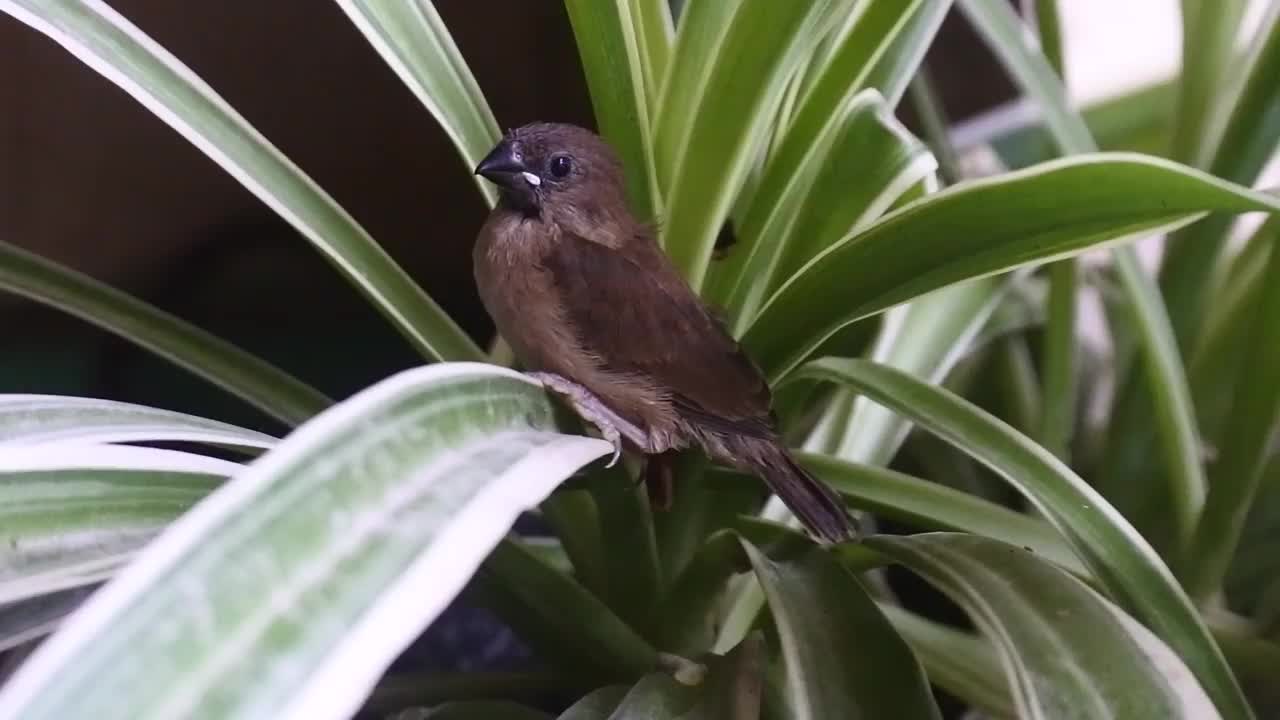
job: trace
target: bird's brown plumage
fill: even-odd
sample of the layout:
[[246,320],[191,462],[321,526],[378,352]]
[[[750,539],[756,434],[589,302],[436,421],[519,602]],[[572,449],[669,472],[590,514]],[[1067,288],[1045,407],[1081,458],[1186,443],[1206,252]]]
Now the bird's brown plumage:
[[851,522],[836,495],[800,468],[781,444],[774,429],[769,386],[743,350],[693,292],[661,250],[649,227],[637,221],[627,208],[622,170],[611,148],[590,131],[567,125],[538,123],[510,132],[478,171],[497,179],[503,197],[482,228],[474,251],[475,273],[480,295],[495,324],[521,360],[532,369],[557,374],[586,388],[613,412],[647,432],[650,453],[697,444],[717,459],[761,476],[816,535],[836,541],[853,535]]

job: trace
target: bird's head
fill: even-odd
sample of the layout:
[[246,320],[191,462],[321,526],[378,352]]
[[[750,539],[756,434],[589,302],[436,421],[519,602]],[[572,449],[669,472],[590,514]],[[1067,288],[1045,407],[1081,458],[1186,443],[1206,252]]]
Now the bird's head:
[[611,147],[591,131],[573,125],[550,123],[534,123],[509,131],[475,169],[475,173],[498,185],[504,204],[529,216],[540,216],[547,207],[572,209],[576,212],[592,212],[597,208],[616,206],[620,201],[625,208],[623,177],[620,162]]

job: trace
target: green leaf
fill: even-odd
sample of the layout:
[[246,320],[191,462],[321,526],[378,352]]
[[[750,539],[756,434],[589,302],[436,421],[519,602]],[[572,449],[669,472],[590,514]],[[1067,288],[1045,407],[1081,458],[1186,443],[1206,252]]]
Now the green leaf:
[[1026,497],[1061,532],[1112,598],[1134,615],[1180,655],[1225,717],[1251,717],[1249,708],[1223,658],[1193,606],[1153,549],[1107,501],[1057,458],[1015,430],[970,403],[942,389],[924,383],[904,373],[861,360],[822,359],[808,365],[799,375],[843,383],[904,415],[923,428],[939,436],[996,472]]
[[153,441],[186,441],[253,449],[268,449],[279,441],[269,435],[200,417],[123,402],[69,396],[6,394],[0,396],[0,446],[32,445],[73,441],[80,443],[107,443]]
[[[497,142],[500,130],[480,88],[432,2],[421,0],[388,3],[371,0],[335,0],[382,58],[426,108],[449,137],[462,159],[468,175]],[[483,197],[491,207],[497,199],[495,186],[479,177],[473,177]]]
[[388,664],[452,600],[520,512],[542,500],[567,474],[609,451],[605,441],[556,433],[556,409],[540,386],[516,372],[470,362],[408,370],[374,385],[308,422],[169,528],[44,644],[0,691],[0,719],[93,716],[97,718],[272,716],[278,718],[346,717],[355,710]]
[[1050,66],[1065,84],[1066,82],[1059,13],[1056,0],[1035,0],[1034,12],[1037,34],[1043,54]]
[[[1076,421],[1076,407],[1078,375],[1076,350],[1077,336],[1076,308],[1080,273],[1076,261],[1064,261],[1049,266],[1050,290],[1044,344],[1042,411],[1039,432],[1040,443],[1065,460],[1069,460],[1069,450]],[[1056,0],[1035,0],[1034,15],[1038,38],[1046,60],[1065,86],[1066,80],[1059,13]]]
[[481,351],[341,207],[185,65],[102,1],[46,2],[39,0],[0,0],[0,10],[46,35],[129,94],[222,167],[253,194],[292,225],[380,310],[415,347],[431,358],[450,360],[481,359]]
[[908,643],[920,659],[932,683],[999,718],[1016,716],[1013,702],[1003,678],[1004,674],[993,647],[981,637],[940,624],[890,604],[880,602],[879,607],[897,631]]
[[66,312],[131,341],[206,379],[285,423],[296,425],[324,409],[331,401],[319,392],[272,365],[174,316],[86,276],[6,243],[0,242],[0,290],[15,293]]
[[[811,67],[803,97],[781,143],[769,156],[759,190],[754,194],[740,229],[740,246],[716,274],[709,295],[731,312],[739,331],[752,320],[766,296],[791,274],[778,268],[792,237],[804,239],[806,235],[793,232],[799,212],[807,209],[812,221],[839,212],[841,220],[828,222],[827,230],[843,236],[855,224],[850,215],[866,224],[882,213],[910,181],[904,167],[928,173],[934,166],[916,158],[925,153],[924,147],[896,122],[891,113],[950,6],[950,0],[911,0],[893,3],[861,3],[848,14],[830,37],[831,51]],[[794,253],[787,267],[793,269],[836,238],[829,236],[820,241],[809,238],[805,252]],[[829,176],[817,186],[825,192],[822,200],[809,196],[818,172],[826,164]],[[851,180],[835,171],[856,169],[866,172]],[[872,108],[873,87],[886,103]],[[848,187],[855,188],[856,203],[848,198]],[[903,166],[901,160],[917,160],[913,165]]]
[[1214,284],[1215,301],[1206,320],[1203,332],[1188,363],[1188,372],[1193,392],[1193,399],[1205,441],[1212,447],[1220,447],[1224,432],[1230,431],[1230,407],[1234,397],[1247,347],[1251,344],[1252,323],[1258,301],[1267,278],[1268,259],[1280,234],[1280,216],[1273,216],[1248,239],[1243,248],[1221,271]]
[[656,105],[669,67],[674,41],[674,22],[671,8],[666,0],[628,0],[632,22],[639,37],[640,53],[644,70],[645,91],[650,107]]
[[[1280,70],[1280,6],[1272,3],[1247,54],[1231,72],[1241,81],[1229,84],[1234,92],[1222,94],[1219,127],[1202,131],[1210,135],[1203,140],[1200,161],[1214,175],[1243,184],[1254,184],[1280,142],[1280,90],[1274,80]],[[1190,348],[1197,337],[1209,300],[1209,279],[1225,244],[1231,218],[1211,218],[1199,226],[1170,237],[1161,267],[1160,282],[1181,347]],[[1211,28],[1230,15],[1241,3],[1237,0],[1228,0],[1226,9],[1220,10],[1215,3],[1209,3],[1198,13]]]
[[877,91],[868,89],[840,108],[808,145],[794,149],[799,156],[774,155],[739,229],[739,242],[730,258],[719,269],[707,294],[730,311],[735,333],[748,327],[769,293],[813,255],[853,231],[873,223],[904,191],[936,169],[936,163],[925,147],[894,118]]
[[1042,367],[1043,387],[1038,437],[1042,445],[1062,459],[1070,461],[1069,450],[1077,418],[1078,370],[1077,345],[1077,301],[1080,284],[1080,272],[1076,261],[1062,261],[1050,265],[1048,270],[1050,282]]
[[[661,35],[648,36],[646,30],[659,31],[638,21],[637,13],[643,13],[646,21],[654,8],[637,8],[637,4],[652,5],[654,0],[566,0],[565,4],[576,40],[598,127],[602,135],[619,154],[627,180],[627,188],[633,210],[646,219],[655,218],[661,208],[661,196],[653,166],[651,124],[658,83],[662,75],[653,76],[652,62],[664,62]],[[669,53],[669,36],[666,40]]]
[[732,27],[734,16],[746,0],[726,0],[714,3],[696,2],[684,12],[673,11],[679,18],[670,64],[660,90],[657,112],[653,117],[654,163],[659,186],[665,193],[671,186],[694,123],[694,118],[688,110],[700,106],[714,71],[714,60]]
[[724,593],[726,584],[735,573],[742,571],[742,552],[737,533],[729,530],[717,530],[709,536],[697,550],[687,565],[675,579],[660,608],[659,644],[670,651],[681,655],[692,655],[710,648],[715,640],[714,616],[713,611],[716,600]]
[[[1154,401],[1155,416],[1169,478],[1162,500],[1173,504],[1174,555],[1185,549],[1203,503],[1205,482],[1199,457],[1200,447],[1187,383],[1172,324],[1153,281],[1146,274],[1132,248],[1118,248],[1113,255],[1130,311],[1130,324],[1137,339],[1146,380],[1143,385]],[[1097,148],[1082,118],[1071,109],[1061,82],[1043,56],[1028,47],[1012,7],[997,0],[962,0],[961,6],[1026,94],[1035,99],[1046,117],[1051,135],[1061,151],[1068,154],[1090,153]],[[1154,199],[1162,193],[1158,186],[1134,188]],[[1132,427],[1120,426],[1113,429],[1112,437],[1142,437],[1128,434]],[[1180,225],[1170,225],[1160,230],[1174,230]]]
[[758,636],[749,639],[726,656],[709,658],[705,676],[692,684],[685,684],[664,673],[654,673],[644,676],[618,700],[616,690],[612,688],[602,690],[571,708],[559,720],[757,720],[760,716],[762,675],[764,670],[763,645]]
[[1036,553],[1081,577],[1088,577],[1088,571],[1057,532],[1043,521],[949,487],[881,467],[844,461],[836,458],[805,453],[800,456],[804,466],[841,493],[853,507],[885,516],[921,529],[963,531],[991,537]]
[[620,466],[599,473],[592,479],[591,490],[596,505],[608,585],[604,597],[620,616],[642,632],[648,634],[662,619],[653,613],[664,590],[653,520],[648,495],[643,484],[637,482]]
[[1175,130],[1172,145],[1172,155],[1175,159],[1202,167],[1207,166],[1200,162],[1207,142],[1211,140],[1209,131],[1215,107],[1221,99],[1220,89],[1225,80],[1246,5],[1245,0],[1184,0],[1182,24],[1182,59],[1177,107],[1174,114]]
[[1020,717],[1125,718],[1193,718],[1197,720],[1221,717],[1182,661],[1154,635],[1074,578],[1017,547],[976,536],[946,532],[906,537],[878,536],[865,539],[866,544],[912,569],[964,608],[979,629],[997,645]]
[[808,73],[793,125],[787,136],[801,143],[824,123],[823,118],[866,88],[877,88],[891,108],[896,107],[916,72],[952,4],[951,0],[905,0],[894,3],[862,3],[846,14],[829,39],[829,49],[818,58]]
[[242,469],[242,465],[177,451],[117,446],[45,446],[6,449],[0,456],[0,603],[13,602],[100,581],[127,561],[169,523],[200,501],[228,476]]
[[[1280,210],[1280,201],[1176,164],[1146,156],[1107,153],[1064,159],[996,177],[962,183],[895,210],[867,230],[832,246],[813,259],[773,296],[743,340],[767,375],[775,381],[796,367],[817,346],[847,325],[928,292],[959,282],[1063,257],[1193,222],[1209,210],[1233,211]],[[990,207],[1001,207],[1003,212],[993,216]],[[1072,203],[1060,203],[1061,197],[1073,197]]]
[[823,550],[813,549],[791,562],[773,562],[750,543],[742,543],[765,593],[779,637],[786,673],[792,717],[802,720],[825,718],[941,718],[920,664],[902,638],[896,633],[853,574]]
[[[941,382],[970,347],[972,340],[986,323],[1010,284],[1005,279],[992,277],[955,285],[931,293],[887,313],[879,337],[867,357],[904,370],[932,382]],[[843,429],[829,453],[845,459],[877,465],[888,465],[909,433],[910,424],[900,417],[847,391],[841,391],[837,398],[847,397],[847,406],[840,401],[832,402],[831,410],[841,411],[848,407],[849,411],[843,423]]]
[[481,598],[544,657],[556,659],[588,678],[615,680],[634,676],[651,670],[657,663],[657,652],[632,628],[599,599],[569,577],[542,562],[520,545],[509,541],[500,543],[484,564],[477,578],[481,583]]
[[1264,275],[1269,280],[1263,283],[1254,310],[1241,372],[1235,386],[1234,398],[1227,413],[1231,419],[1229,431],[1224,433],[1218,456],[1211,469],[1212,481],[1186,573],[1189,591],[1197,597],[1208,598],[1218,591],[1240,541],[1265,465],[1273,451],[1273,439],[1280,420],[1280,363],[1276,363],[1275,350],[1280,347],[1280,284],[1274,281],[1280,274],[1280,253],[1273,248]]
[[[660,118],[654,129],[659,178],[666,198],[664,231],[668,252],[696,290],[702,286],[717,235],[750,168],[750,163],[767,138],[770,122],[791,75],[797,70],[834,9],[847,7],[852,0],[821,0],[805,3],[781,3],[770,0],[740,0],[736,9],[706,68],[687,68],[686,29],[696,26],[691,18],[680,26],[669,90],[659,107]],[[697,75],[692,84],[676,81],[686,74]],[[691,87],[695,92],[676,92]]]
[[573,567],[576,579],[594,594],[606,598],[608,591],[608,579],[605,555],[606,549],[601,540],[601,530],[598,511],[595,501],[589,491],[561,488],[540,505],[541,516],[559,540]]

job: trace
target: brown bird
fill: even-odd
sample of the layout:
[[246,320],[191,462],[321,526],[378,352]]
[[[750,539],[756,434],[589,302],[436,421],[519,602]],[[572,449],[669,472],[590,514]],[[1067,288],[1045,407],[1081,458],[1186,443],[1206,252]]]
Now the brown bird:
[[652,455],[697,444],[716,460],[762,478],[815,537],[835,543],[855,536],[852,520],[836,494],[799,466],[780,440],[775,428],[770,389],[758,369],[683,279],[656,242],[652,228],[638,221],[628,210],[622,166],[611,148],[593,132],[569,124],[534,123],[509,132],[474,171],[500,187],[500,200],[481,229],[474,251],[474,273],[483,304],[515,353],[548,389],[564,397],[615,446],[615,462],[623,439],[640,452]]

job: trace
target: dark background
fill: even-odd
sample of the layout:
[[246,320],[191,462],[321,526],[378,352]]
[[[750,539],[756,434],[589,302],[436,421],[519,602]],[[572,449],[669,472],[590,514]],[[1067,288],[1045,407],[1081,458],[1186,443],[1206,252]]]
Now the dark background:
[[[270,359],[334,395],[345,395],[420,360],[387,324],[296,233],[207,158],[129,97],[43,36],[0,15],[0,237],[140,296]],[[309,0],[198,3],[167,0],[117,0],[111,4],[192,68],[357,219],[455,319],[483,343],[493,331],[472,286],[469,249],[486,210],[464,167],[440,129],[331,1]],[[263,417],[186,373],[76,320],[10,296],[0,295],[0,327],[3,331],[0,391],[73,393],[142,402],[274,429]],[[563,4],[552,0],[436,1],[503,127],[540,119],[592,124],[590,107]],[[1012,89],[958,13],[953,12],[927,61],[952,118],[958,120],[1010,97]]]

